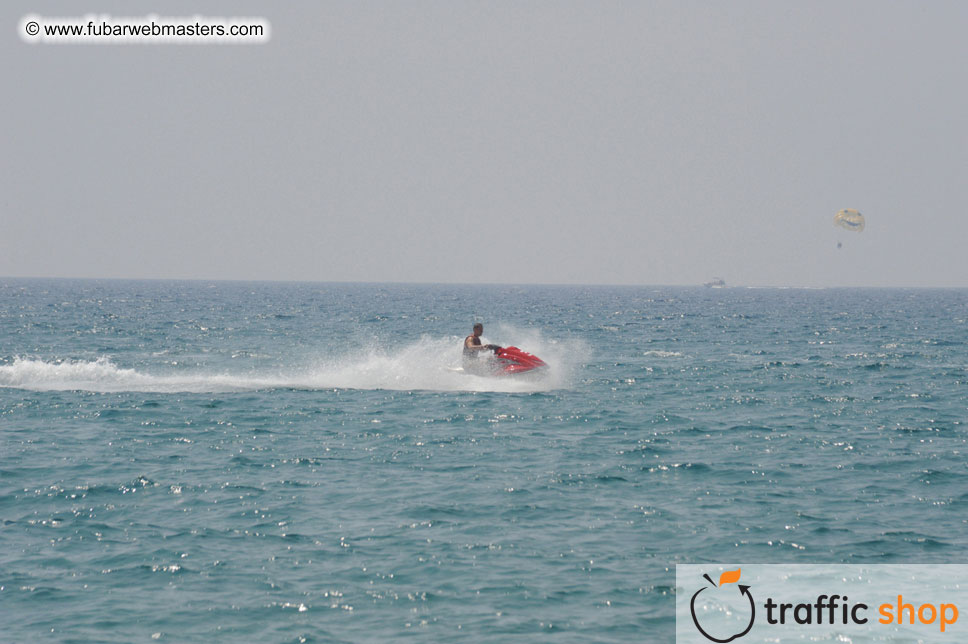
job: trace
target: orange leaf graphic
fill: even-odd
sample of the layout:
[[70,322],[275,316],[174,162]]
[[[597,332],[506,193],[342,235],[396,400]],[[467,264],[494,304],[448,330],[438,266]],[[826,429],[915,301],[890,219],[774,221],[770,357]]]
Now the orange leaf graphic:
[[739,581],[741,573],[741,569],[737,569],[732,571],[726,571],[721,574],[719,581],[719,586],[728,583],[734,583]]

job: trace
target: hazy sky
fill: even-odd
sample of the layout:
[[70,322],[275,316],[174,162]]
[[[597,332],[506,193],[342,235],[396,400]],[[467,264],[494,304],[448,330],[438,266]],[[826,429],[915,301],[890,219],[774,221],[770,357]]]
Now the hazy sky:
[[[3,3],[4,36],[0,40],[4,128],[0,206],[0,276],[28,276],[450,282],[697,284],[718,276],[735,285],[883,285],[968,286],[968,45],[968,1],[581,2],[328,2],[312,3],[35,1]],[[54,15],[264,16],[273,26],[266,45],[31,45],[21,41],[17,23],[25,14]],[[847,206],[864,212],[868,228],[858,235],[833,227],[834,213]]]

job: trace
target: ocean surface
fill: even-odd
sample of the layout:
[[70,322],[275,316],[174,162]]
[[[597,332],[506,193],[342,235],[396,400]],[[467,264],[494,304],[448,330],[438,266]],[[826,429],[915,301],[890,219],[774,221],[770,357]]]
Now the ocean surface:
[[[968,290],[804,289],[398,285],[0,279],[0,642],[620,642],[673,641],[676,563],[963,563],[968,555]],[[492,378],[459,373],[461,341],[476,320],[485,322],[485,342],[518,346],[545,359],[551,367],[538,377]]]

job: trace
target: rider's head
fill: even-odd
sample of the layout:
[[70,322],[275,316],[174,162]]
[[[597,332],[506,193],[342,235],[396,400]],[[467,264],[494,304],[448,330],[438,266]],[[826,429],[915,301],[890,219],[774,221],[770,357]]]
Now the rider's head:
[[483,324],[478,322],[473,325],[473,330],[475,335],[480,335],[483,331]]

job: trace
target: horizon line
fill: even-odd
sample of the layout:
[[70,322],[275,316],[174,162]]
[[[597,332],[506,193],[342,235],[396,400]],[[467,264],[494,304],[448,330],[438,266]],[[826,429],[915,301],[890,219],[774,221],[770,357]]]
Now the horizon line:
[[716,287],[706,287],[704,283],[607,283],[589,282],[583,283],[561,282],[456,282],[343,280],[239,278],[216,278],[116,277],[17,276],[16,276],[0,276],[0,280],[100,281],[145,282],[208,282],[231,283],[362,285],[378,286],[383,285],[406,286],[497,286],[578,287],[673,288],[707,288],[711,290],[734,289],[787,289],[810,290],[839,289],[914,289],[961,290],[968,289],[968,286],[906,285],[825,285],[819,286],[779,284],[739,284]]

